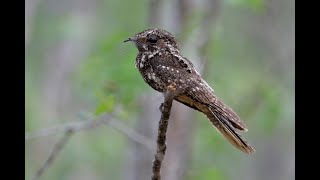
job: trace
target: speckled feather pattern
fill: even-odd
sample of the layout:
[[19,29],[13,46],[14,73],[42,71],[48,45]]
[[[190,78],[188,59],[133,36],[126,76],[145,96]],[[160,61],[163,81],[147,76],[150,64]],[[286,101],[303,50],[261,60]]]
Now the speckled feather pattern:
[[[213,90],[197,71],[191,61],[184,57],[180,53],[179,46],[173,36],[167,31],[159,29],[149,29],[135,35],[132,39],[139,50],[135,63],[137,68],[140,72],[145,82],[158,92],[165,92],[168,86],[173,86],[181,93],[174,99],[188,106],[205,114],[217,129],[229,142],[242,151],[247,153],[251,153],[255,151],[240,135],[236,130],[248,131],[244,123],[234,111],[220,100],[215,94]],[[155,39],[156,43],[152,43],[148,42],[151,35]]]

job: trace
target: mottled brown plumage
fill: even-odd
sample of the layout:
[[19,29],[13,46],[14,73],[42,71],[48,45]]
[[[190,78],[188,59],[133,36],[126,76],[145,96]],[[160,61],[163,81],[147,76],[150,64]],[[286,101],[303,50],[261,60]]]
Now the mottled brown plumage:
[[184,104],[189,107],[197,110],[205,114],[217,129],[229,142],[242,151],[246,153],[251,153],[255,151],[240,135],[236,130],[248,131],[244,123],[232,109],[218,99],[211,87],[206,82],[197,71],[191,62],[191,61],[181,55],[178,44],[172,34],[162,29],[149,29],[139,33],[124,42],[130,41],[134,42],[139,51],[139,52],[136,58],[136,66],[139,70],[145,82],[157,91],[164,93],[169,86],[174,87],[180,93],[174,99]]

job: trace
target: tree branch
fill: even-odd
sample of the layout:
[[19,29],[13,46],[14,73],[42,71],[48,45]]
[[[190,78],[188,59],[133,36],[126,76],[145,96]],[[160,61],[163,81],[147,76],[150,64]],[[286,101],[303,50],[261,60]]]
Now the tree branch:
[[41,167],[36,173],[33,179],[34,180],[38,179],[48,168],[53,162],[59,153],[65,145],[66,143],[74,132],[70,127],[65,133],[63,137],[55,144],[51,153],[47,160],[44,163]]
[[25,138],[25,140],[30,140],[35,138],[48,136],[66,132],[70,129],[72,129],[74,131],[78,131],[90,129],[97,127],[104,123],[110,119],[111,119],[111,116],[107,114],[105,114],[95,119],[81,121],[77,121],[60,125],[54,127],[43,129],[37,132],[30,133],[26,133]]
[[98,127],[102,125],[107,125],[112,127],[126,135],[128,138],[143,145],[148,149],[150,150],[154,150],[153,144],[151,140],[135,131],[125,125],[119,121],[115,120],[113,116],[109,114],[105,114],[95,119],[83,121],[77,121],[66,124],[56,126],[51,128],[43,129],[37,132],[31,133],[26,133],[25,138],[25,140],[30,140],[36,138],[41,137],[58,134],[59,133],[67,133],[71,128],[73,132],[76,132],[84,130],[92,129]]
[[78,121],[62,125],[57,126],[52,128],[44,129],[34,133],[26,133],[25,140],[28,140],[36,138],[41,137],[52,135],[60,133],[65,133],[61,140],[56,143],[50,155],[41,167],[35,174],[33,180],[40,178],[43,174],[53,162],[59,153],[61,151],[72,134],[79,131],[95,128],[101,125],[107,125],[111,126],[126,135],[130,139],[143,145],[150,150],[154,150],[153,144],[150,139],[147,138],[126,126],[119,121],[115,120],[113,116],[109,114],[105,114],[95,119],[84,121]]
[[157,148],[154,161],[153,160],[153,165],[152,169],[153,173],[151,180],[160,180],[161,178],[160,174],[161,164],[165,154],[166,148],[166,134],[167,130],[168,122],[170,115],[172,104],[174,98],[176,93],[172,90],[168,90],[165,95],[164,98],[164,103],[161,104],[159,108],[162,114],[159,123],[158,131],[157,144]]

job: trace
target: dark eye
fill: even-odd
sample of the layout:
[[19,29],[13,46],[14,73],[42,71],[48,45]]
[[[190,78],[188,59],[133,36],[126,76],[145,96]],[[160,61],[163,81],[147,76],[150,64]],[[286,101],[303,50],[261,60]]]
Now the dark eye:
[[156,43],[158,39],[157,36],[151,34],[147,39],[147,43],[148,42],[153,44]]

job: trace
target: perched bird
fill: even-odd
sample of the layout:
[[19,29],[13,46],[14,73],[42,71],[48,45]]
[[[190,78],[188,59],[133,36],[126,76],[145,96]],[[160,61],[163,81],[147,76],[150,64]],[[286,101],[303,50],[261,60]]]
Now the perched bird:
[[255,151],[240,135],[236,130],[247,131],[247,129],[244,123],[233,110],[221,101],[215,94],[213,90],[201,76],[197,71],[191,61],[181,55],[178,43],[172,34],[162,29],[155,28],[145,30],[124,41],[125,42],[133,42],[136,46],[139,52],[136,58],[135,64],[140,73],[147,84],[157,91],[165,93],[168,87],[174,87],[180,93],[173,99],[189,107],[199,111],[205,114],[217,130],[234,146],[244,152],[249,154]]

